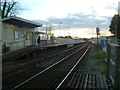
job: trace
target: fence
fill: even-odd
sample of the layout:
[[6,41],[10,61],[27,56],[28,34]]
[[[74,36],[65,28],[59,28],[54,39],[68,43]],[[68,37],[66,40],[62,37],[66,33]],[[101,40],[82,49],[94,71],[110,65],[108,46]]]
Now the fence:
[[110,44],[108,42],[107,47],[107,78],[110,79],[113,85],[113,88],[119,90],[120,90],[120,83],[119,85],[120,79],[120,45]]

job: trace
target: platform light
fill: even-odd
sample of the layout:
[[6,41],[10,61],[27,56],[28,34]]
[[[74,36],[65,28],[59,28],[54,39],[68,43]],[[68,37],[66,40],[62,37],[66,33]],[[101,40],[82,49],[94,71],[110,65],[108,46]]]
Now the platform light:
[[59,24],[59,34],[58,36],[60,36],[60,31],[61,27],[60,26],[62,23],[61,21]]

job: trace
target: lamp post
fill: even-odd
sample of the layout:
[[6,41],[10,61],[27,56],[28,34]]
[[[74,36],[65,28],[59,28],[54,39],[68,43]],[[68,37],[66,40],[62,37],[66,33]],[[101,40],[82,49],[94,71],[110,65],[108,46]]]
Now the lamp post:
[[57,36],[60,36],[60,26],[62,23],[60,21],[59,26],[59,35]]
[[49,32],[48,33],[50,42],[48,43],[53,44],[53,39],[52,41],[53,37],[52,39],[53,36],[51,32],[52,28],[52,23],[50,21],[48,30]]
[[48,28],[47,26],[49,22],[50,21],[46,21],[46,47],[48,43],[48,32],[47,34],[48,30],[47,32]]

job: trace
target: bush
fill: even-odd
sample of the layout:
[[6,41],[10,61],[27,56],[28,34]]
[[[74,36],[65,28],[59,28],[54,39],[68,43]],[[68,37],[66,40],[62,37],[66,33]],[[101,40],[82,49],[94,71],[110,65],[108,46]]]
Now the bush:
[[103,50],[99,47],[101,46],[95,45],[94,47],[93,54],[92,58],[97,59],[101,59],[106,58],[106,53],[102,51]]
[[106,58],[106,53],[104,52],[96,52],[94,56],[96,57],[94,58],[101,59]]

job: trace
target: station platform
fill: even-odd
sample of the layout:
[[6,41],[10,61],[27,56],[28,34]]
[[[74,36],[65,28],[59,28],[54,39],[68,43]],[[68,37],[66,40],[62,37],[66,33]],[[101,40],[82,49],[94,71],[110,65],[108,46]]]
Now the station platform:
[[31,51],[33,47],[24,47],[26,48],[19,49],[15,51],[2,55],[2,61],[4,62],[8,60],[10,60],[14,58],[15,60],[15,56],[21,55],[20,56]]
[[19,49],[15,51],[6,53],[7,54],[2,55],[2,61],[5,62],[10,60],[14,60],[24,55],[26,55],[33,52],[41,50],[50,49],[55,49],[63,47],[68,47],[79,44],[81,43],[74,43],[72,44],[56,44],[52,45],[38,46],[30,46],[20,49]]

